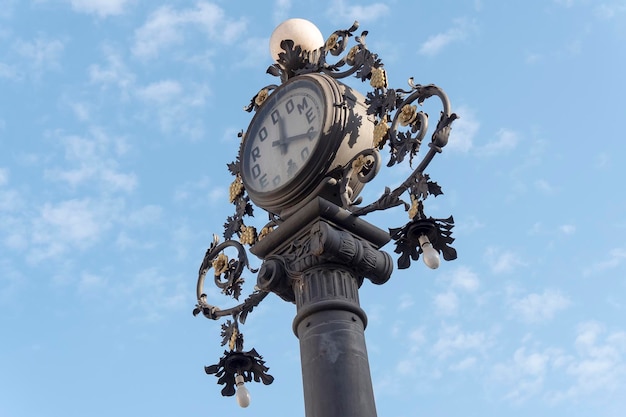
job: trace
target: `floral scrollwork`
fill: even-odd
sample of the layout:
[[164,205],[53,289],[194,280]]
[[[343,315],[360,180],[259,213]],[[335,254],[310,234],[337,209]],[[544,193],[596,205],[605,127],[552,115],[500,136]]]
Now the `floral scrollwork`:
[[[239,299],[244,281],[242,274],[244,267],[254,273],[259,270],[250,268],[245,249],[241,243],[231,240],[220,243],[218,237],[214,235],[214,239],[207,251],[200,267],[197,286],[197,303],[192,314],[197,315],[201,313],[206,317],[215,320],[221,317],[231,315],[236,318],[239,322],[244,323],[248,313],[262,301],[268,293],[263,291],[255,291],[240,304],[234,307],[223,310],[208,303],[204,288],[205,277],[210,269],[214,269],[214,281],[216,286],[221,289],[224,294],[232,297],[237,300]],[[230,259],[223,251],[231,246],[237,250],[237,259]]]
[[272,91],[279,87],[278,85],[272,84],[262,88],[256,95],[251,98],[250,104],[244,107],[244,111],[250,112],[258,110],[267,99],[270,95]]

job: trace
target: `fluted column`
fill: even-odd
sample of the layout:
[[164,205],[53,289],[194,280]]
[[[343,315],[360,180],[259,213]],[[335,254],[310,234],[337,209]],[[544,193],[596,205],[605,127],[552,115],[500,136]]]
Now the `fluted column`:
[[376,411],[372,384],[364,334],[366,323],[366,315],[359,305],[357,280],[352,272],[336,265],[324,265],[309,269],[303,274],[301,284],[295,286],[298,313],[294,321],[295,332],[300,342],[301,361],[306,413],[306,417],[376,417]]

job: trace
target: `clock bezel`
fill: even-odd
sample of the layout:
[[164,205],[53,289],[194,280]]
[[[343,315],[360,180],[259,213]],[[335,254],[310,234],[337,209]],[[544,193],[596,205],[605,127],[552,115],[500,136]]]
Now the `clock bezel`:
[[[248,128],[242,144],[241,153],[241,177],[248,194],[253,202],[260,207],[278,214],[282,209],[293,206],[303,199],[317,187],[331,166],[336,152],[341,144],[344,120],[342,108],[338,104],[343,102],[343,97],[337,82],[330,77],[323,74],[305,74],[290,79],[271,94],[257,111]],[[295,175],[277,188],[268,191],[256,190],[248,179],[250,155],[252,139],[250,133],[259,130],[257,124],[264,124],[273,109],[272,104],[279,102],[282,97],[288,94],[295,88],[303,88],[302,84],[316,90],[314,94],[321,98],[321,103],[323,120],[315,145],[308,158]]]

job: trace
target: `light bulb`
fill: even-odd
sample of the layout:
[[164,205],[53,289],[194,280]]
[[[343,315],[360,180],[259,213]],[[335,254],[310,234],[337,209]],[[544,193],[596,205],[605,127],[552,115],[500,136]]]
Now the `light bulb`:
[[427,266],[432,269],[437,269],[440,264],[440,260],[439,253],[433,247],[431,243],[426,235],[422,235],[419,237],[419,241],[423,254],[423,260],[426,265]]
[[249,406],[251,400],[250,393],[244,385],[244,378],[242,375],[238,375],[235,377],[236,387],[237,385],[236,394],[236,398],[237,402],[240,407],[245,408]]

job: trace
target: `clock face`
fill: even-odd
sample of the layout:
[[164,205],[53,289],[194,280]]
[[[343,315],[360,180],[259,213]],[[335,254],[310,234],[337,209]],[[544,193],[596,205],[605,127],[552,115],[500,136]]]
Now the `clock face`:
[[242,178],[247,188],[257,193],[273,192],[298,178],[299,174],[304,171],[319,142],[325,122],[324,97],[320,87],[312,80],[304,78],[293,80],[271,94],[259,110],[246,134],[242,157]]

